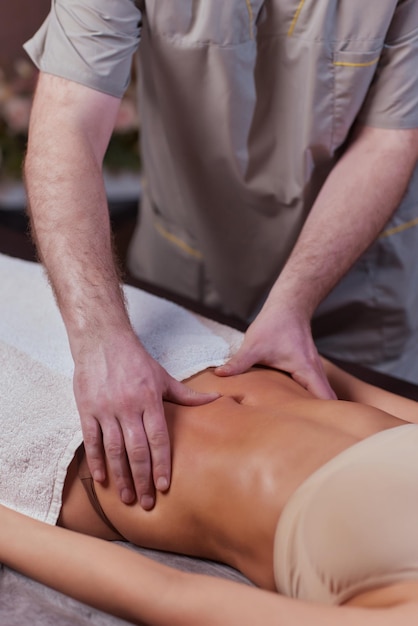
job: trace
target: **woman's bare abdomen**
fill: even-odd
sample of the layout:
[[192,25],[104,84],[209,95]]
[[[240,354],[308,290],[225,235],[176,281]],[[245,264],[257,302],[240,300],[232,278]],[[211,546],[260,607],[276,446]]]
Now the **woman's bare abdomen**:
[[157,496],[156,505],[152,511],[144,511],[137,503],[129,506],[122,504],[111,480],[106,486],[97,485],[97,495],[107,516],[125,538],[139,545],[219,560],[237,568],[262,587],[273,588],[272,559],[273,538],[279,516],[289,497],[300,484],[317,469],[340,452],[358,441],[383,429],[398,425],[401,421],[374,408],[347,402],[318,400],[288,377],[276,371],[258,368],[236,377],[221,378],[208,371],[195,376],[186,383],[193,388],[202,391],[217,391],[223,395],[211,404],[192,408],[166,403],[166,415],[172,446],[172,483],[169,492]]

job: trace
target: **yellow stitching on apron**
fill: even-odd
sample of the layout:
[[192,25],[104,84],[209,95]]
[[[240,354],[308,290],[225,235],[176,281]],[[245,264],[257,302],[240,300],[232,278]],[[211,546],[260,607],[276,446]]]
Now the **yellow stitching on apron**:
[[334,62],[334,66],[355,67],[367,67],[371,66],[375,64],[379,61],[379,56],[371,61],[367,62],[360,63],[350,62],[336,61]]
[[418,217],[411,220],[400,225],[399,226],[390,228],[384,231],[380,234],[379,239],[386,238],[393,235],[404,231],[416,226],[418,226]]
[[251,0],[245,0],[249,16],[250,24],[250,38],[252,39],[254,38],[253,25],[253,11],[251,3]]
[[297,8],[287,34],[290,37],[293,33],[298,19],[301,11],[305,2],[305,0],[300,0],[299,4]]
[[188,254],[198,259],[202,259],[203,257],[202,253],[196,249],[193,248],[184,242],[178,237],[174,235],[168,231],[158,222],[154,220],[154,225],[156,229],[162,237],[166,239],[175,245]]

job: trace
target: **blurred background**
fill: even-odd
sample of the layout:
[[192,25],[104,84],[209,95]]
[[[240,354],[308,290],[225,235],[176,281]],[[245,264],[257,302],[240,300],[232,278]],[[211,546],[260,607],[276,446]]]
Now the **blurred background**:
[[[33,35],[48,14],[51,0],[14,0],[10,3],[2,2],[0,9],[0,252],[30,259],[35,258],[33,247],[27,233],[26,200],[22,177],[22,164],[25,152],[30,108],[37,77],[37,71],[22,48],[23,43]],[[140,196],[139,175],[140,162],[138,149],[139,123],[135,101],[135,76],[122,102],[118,119],[105,159],[105,181],[116,245],[124,264],[127,247],[136,219]]]

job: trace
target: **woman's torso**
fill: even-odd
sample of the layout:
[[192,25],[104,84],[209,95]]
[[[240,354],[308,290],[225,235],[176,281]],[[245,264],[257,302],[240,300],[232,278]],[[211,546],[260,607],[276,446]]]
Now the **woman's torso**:
[[97,493],[105,513],[125,538],[139,545],[219,560],[237,568],[261,587],[274,588],[272,555],[274,534],[282,509],[296,488],[317,469],[339,453],[360,440],[381,430],[399,425],[402,421],[372,407],[347,402],[317,400],[288,377],[275,371],[260,368],[232,378],[219,378],[210,371],[199,374],[187,382],[191,387],[201,390],[217,390],[224,395],[211,404],[193,408],[166,403],[166,416],[173,449],[172,484],[168,493],[157,495],[156,505],[152,511],[144,511],[138,504],[128,507],[122,504],[111,484],[105,487],[97,485]]

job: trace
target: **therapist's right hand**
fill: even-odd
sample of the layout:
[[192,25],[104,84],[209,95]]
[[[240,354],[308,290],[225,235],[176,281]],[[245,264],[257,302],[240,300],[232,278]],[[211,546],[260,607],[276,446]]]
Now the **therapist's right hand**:
[[123,502],[130,505],[136,499],[144,509],[149,510],[155,505],[155,489],[164,492],[169,488],[171,479],[171,460],[170,441],[164,414],[163,399],[185,405],[196,405],[205,404],[216,399],[218,394],[198,393],[172,378],[146,351],[133,331],[111,334],[100,342],[87,340],[75,358],[74,391],[81,422],[88,465],[94,480],[102,483],[106,481],[107,471],[111,474]]

